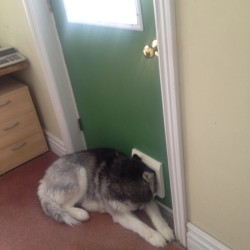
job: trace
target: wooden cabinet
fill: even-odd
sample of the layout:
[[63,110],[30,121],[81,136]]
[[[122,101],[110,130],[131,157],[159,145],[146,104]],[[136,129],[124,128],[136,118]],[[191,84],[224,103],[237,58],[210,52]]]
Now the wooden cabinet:
[[7,77],[2,77],[0,80],[0,174],[1,174],[43,153],[47,151],[48,149],[34,106],[27,86],[17,81]]

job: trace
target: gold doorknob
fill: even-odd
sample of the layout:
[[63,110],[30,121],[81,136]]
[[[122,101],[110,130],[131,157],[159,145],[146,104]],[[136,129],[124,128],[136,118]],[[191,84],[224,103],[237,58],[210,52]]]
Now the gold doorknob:
[[143,50],[143,53],[146,58],[152,58],[154,55],[154,51],[152,47],[148,45],[146,45]]
[[151,58],[155,56],[153,55],[157,55],[158,57],[158,47],[157,40],[155,40],[153,41],[151,47],[150,45],[146,45],[143,50],[143,53],[146,58]]

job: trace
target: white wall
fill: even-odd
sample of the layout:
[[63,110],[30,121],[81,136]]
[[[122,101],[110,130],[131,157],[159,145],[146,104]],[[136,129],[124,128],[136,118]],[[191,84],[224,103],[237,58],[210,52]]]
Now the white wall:
[[249,233],[250,229],[250,94],[250,0],[244,0],[237,1],[231,0],[220,0],[214,1],[192,0],[186,1],[176,0],[176,8],[178,51],[181,97],[181,104],[183,128],[184,154],[188,202],[188,220],[196,226],[231,248],[237,250],[245,250],[250,249]]

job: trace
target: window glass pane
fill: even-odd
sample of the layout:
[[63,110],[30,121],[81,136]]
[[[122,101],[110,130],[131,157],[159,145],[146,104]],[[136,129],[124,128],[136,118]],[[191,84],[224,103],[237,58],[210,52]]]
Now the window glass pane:
[[115,27],[120,27],[132,29],[142,30],[142,26],[140,6],[140,0],[64,0],[64,4],[68,21],[75,23],[86,23],[91,24],[108,26]]

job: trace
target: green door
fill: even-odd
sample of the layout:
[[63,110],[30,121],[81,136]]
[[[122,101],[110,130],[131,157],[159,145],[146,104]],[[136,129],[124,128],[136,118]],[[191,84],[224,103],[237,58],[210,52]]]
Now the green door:
[[62,46],[78,110],[84,130],[84,134],[88,148],[99,147],[113,147],[130,155],[132,148],[136,148],[163,163],[166,197],[161,202],[171,208],[170,186],[168,173],[164,126],[158,63],[157,57],[150,59],[145,58],[142,51],[146,44],[151,44],[156,37],[153,5],[152,0],[142,0],[141,4],[143,20],[143,31],[138,31],[82,24],[68,23],[62,0],[52,0],[51,4],[59,36]]

